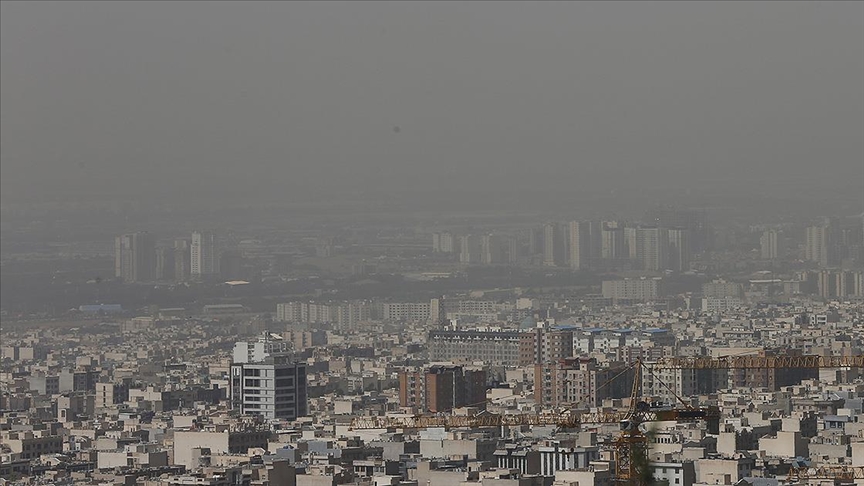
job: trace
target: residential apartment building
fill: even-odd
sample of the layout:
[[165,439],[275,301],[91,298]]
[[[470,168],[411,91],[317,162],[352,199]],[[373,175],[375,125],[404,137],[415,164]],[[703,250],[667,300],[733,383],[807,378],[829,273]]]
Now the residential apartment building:
[[293,420],[308,413],[307,396],[306,363],[293,360],[289,344],[280,338],[268,334],[254,342],[237,342],[235,346],[230,371],[229,397],[233,409],[239,410],[241,414],[259,415],[267,419],[284,419]]
[[661,294],[661,283],[660,279],[646,278],[640,279],[626,279],[606,281],[602,281],[602,294],[604,298],[610,298],[614,301],[647,301],[656,300]]
[[201,232],[197,231],[192,233],[190,252],[190,273],[193,278],[198,278],[217,275],[220,273],[220,255],[217,235],[212,232]]
[[486,402],[486,371],[481,369],[470,369],[460,366],[433,366],[424,371],[414,372],[406,371],[399,373],[399,387],[400,406],[413,408],[417,411],[435,413],[451,411],[456,408],[465,407],[485,408]]
[[477,360],[492,365],[515,366],[520,363],[520,338],[522,333],[514,331],[474,331],[434,330],[429,332],[428,339],[428,347],[431,361]]
[[147,282],[155,280],[156,260],[155,238],[146,231],[121,235],[115,238],[115,276],[128,283],[139,282]]

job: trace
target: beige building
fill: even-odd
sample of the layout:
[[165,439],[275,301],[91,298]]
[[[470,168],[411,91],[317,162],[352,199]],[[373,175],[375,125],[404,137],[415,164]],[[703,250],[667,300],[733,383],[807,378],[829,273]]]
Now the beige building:
[[270,431],[260,428],[236,429],[224,425],[220,426],[212,426],[205,430],[174,431],[174,464],[181,465],[191,468],[198,466],[194,449],[209,449],[212,454],[229,453],[245,453],[250,448],[267,448]]

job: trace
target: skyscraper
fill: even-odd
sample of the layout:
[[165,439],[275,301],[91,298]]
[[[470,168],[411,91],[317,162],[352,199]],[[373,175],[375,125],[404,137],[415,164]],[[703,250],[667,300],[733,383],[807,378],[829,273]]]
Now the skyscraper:
[[628,257],[625,253],[625,242],[624,229],[620,227],[614,222],[605,222],[602,229],[601,242],[601,252],[600,256],[602,259],[615,260]]
[[706,211],[697,209],[680,209],[662,206],[649,210],[646,215],[646,220],[651,222],[650,224],[662,228],[686,228],[690,230],[690,234],[691,246],[693,253],[699,253],[709,249],[711,242],[711,232]]
[[144,232],[136,232],[115,237],[115,276],[126,282],[145,282],[154,280],[155,264],[155,240],[151,234]]
[[218,275],[220,271],[219,264],[220,259],[217,236],[211,232],[196,232],[192,232],[192,239],[190,251],[191,262],[190,271],[192,277],[197,278],[208,276]]
[[649,228],[638,228],[636,232],[636,256],[642,270],[651,271],[660,271],[667,268],[667,251],[668,245],[667,232],[664,228],[653,227]]
[[763,232],[762,236],[760,238],[760,250],[761,258],[771,260],[778,258],[778,232],[775,230],[768,230]]
[[481,237],[481,263],[486,264],[497,264],[504,263],[505,255],[504,241],[500,236],[488,234]]
[[173,247],[161,247],[156,250],[155,279],[160,280],[173,280],[175,277],[175,252]]
[[584,269],[588,267],[591,260],[591,228],[589,222],[573,221],[569,223],[570,246],[569,263],[571,269],[576,270]]
[[438,253],[454,253],[455,246],[453,234],[448,232],[435,232],[433,235],[433,252]]
[[673,271],[682,272],[690,270],[690,264],[692,255],[690,237],[690,230],[685,228],[675,228],[666,230],[668,242],[668,260],[667,267]]
[[559,266],[563,264],[567,254],[566,249],[565,234],[560,228],[558,223],[551,222],[544,225],[543,230],[543,266],[548,266],[552,267]]
[[460,245],[459,243],[460,251],[460,263],[478,263],[481,261],[482,245],[482,238],[472,235],[464,235],[459,237]]
[[635,262],[638,262],[637,251],[637,235],[639,228],[628,226],[624,228],[624,238],[625,246],[626,254],[625,252],[626,257]]
[[191,244],[189,240],[185,239],[176,239],[174,243],[174,279],[179,282],[183,282],[188,281],[191,275],[191,255],[190,251]]
[[831,243],[829,238],[830,230],[827,224],[811,226],[806,229],[805,252],[805,259],[811,261],[818,263],[822,267],[827,267],[831,264],[830,253]]

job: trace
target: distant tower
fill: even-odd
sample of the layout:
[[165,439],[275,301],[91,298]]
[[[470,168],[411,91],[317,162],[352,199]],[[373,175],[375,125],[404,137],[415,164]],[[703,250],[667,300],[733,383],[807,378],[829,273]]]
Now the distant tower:
[[778,258],[778,232],[775,230],[766,230],[760,238],[760,251],[762,259],[771,260]]
[[155,264],[155,240],[151,234],[144,232],[125,234],[115,237],[115,276],[126,282],[145,282],[154,280]]
[[601,252],[600,256],[602,259],[615,260],[628,257],[625,254],[625,242],[624,229],[618,226],[616,222],[604,222],[601,235]]
[[179,282],[184,282],[189,280],[191,275],[191,265],[190,240],[184,239],[176,239],[174,242],[174,279]]
[[459,237],[460,245],[460,263],[465,263],[469,264],[474,263],[478,263],[481,261],[482,245],[482,238],[472,235],[464,235]]
[[191,258],[190,273],[193,278],[216,275],[220,273],[219,262],[220,258],[217,237],[213,232],[193,232],[190,253]]
[[174,280],[175,276],[175,252],[173,247],[161,247],[156,250],[156,260],[155,279],[160,280]]
[[481,263],[486,264],[496,264],[504,262],[504,241],[500,236],[488,234],[481,237]]
[[660,271],[666,269],[667,265],[666,253],[668,245],[667,231],[662,228],[652,227],[654,228],[638,228],[636,231],[636,256],[642,269],[648,271]]
[[668,268],[674,271],[683,272],[690,270],[690,265],[692,254],[691,245],[690,230],[686,228],[667,229],[668,247]]
[[548,266],[552,267],[559,266],[564,262],[566,255],[566,240],[564,232],[559,227],[559,223],[547,223],[543,228],[543,266]]
[[806,229],[805,254],[806,259],[817,263],[822,267],[828,267],[832,262],[830,256],[831,249],[830,232],[830,228],[828,224],[811,226]]
[[569,223],[570,251],[569,260],[570,268],[574,270],[578,270],[587,268],[591,259],[591,232],[591,227],[589,222],[573,221]]

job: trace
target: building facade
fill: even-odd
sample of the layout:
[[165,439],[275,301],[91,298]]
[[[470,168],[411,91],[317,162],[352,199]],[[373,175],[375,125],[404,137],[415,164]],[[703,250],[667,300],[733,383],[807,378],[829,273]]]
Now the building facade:
[[198,278],[217,275],[220,273],[220,256],[217,235],[211,232],[199,232],[197,231],[192,233],[192,237],[190,249],[190,273],[193,278]]

